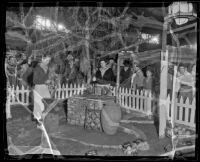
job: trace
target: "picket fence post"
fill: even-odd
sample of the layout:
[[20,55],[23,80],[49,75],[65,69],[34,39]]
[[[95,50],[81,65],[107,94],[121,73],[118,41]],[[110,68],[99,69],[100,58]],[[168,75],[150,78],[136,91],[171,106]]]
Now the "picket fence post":
[[195,105],[196,101],[194,98],[191,106],[191,115],[190,122],[191,124],[189,125],[193,126],[197,125],[195,123],[196,116],[195,118],[196,114],[196,103]]
[[21,102],[24,103],[25,103],[24,96],[26,93],[26,92],[23,85],[22,86],[20,91],[21,93],[20,92],[21,96]]
[[171,108],[170,104],[171,106],[170,99],[170,95],[168,95],[166,102],[166,108],[167,110],[166,113],[167,111],[166,118],[168,120],[172,119],[171,118]]
[[11,91],[10,93],[11,89],[12,88],[8,88],[7,90],[8,92],[7,97],[8,97],[6,101],[6,117],[7,119],[12,118],[10,106],[11,104]]
[[132,96],[131,93],[131,89],[129,87],[128,92],[128,99],[129,97],[128,103],[128,107],[131,108],[132,108],[131,105],[131,100]]
[[121,107],[122,102],[121,104],[121,87],[119,87],[118,94],[118,101]]
[[196,98],[194,98],[192,102],[192,105],[191,105],[194,112],[194,118],[193,125],[195,128],[196,124],[196,120],[195,122],[196,118]]
[[147,103],[146,107],[147,105],[146,113],[147,115],[151,115],[152,114],[151,110],[152,102],[151,103],[152,99],[152,94],[150,91],[147,96]]
[[140,95],[140,109],[143,113],[144,111],[144,106],[143,108],[144,104],[144,90],[141,90]]
[[127,101],[128,103],[128,97],[127,88],[125,88],[124,99],[124,106],[127,107],[128,107]]

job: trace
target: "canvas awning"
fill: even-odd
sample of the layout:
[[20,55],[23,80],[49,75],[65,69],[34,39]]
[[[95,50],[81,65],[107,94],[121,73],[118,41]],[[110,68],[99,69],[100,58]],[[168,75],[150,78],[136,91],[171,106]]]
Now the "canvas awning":
[[168,46],[169,62],[174,63],[187,63],[185,64],[195,62],[197,58],[197,49],[193,48],[195,47],[189,46],[182,46],[180,49],[180,53],[178,53],[178,49],[177,47],[169,46]]
[[5,40],[6,46],[10,49],[15,49],[19,48],[21,49],[25,49],[27,46],[28,40],[27,42],[26,38],[21,35],[16,35],[16,32],[9,32],[5,33]]
[[[168,61],[171,63],[191,63],[196,61],[197,57],[197,49],[196,49],[191,46],[184,46],[180,47],[180,54],[178,54],[178,47],[168,46]],[[154,50],[137,53],[135,55],[137,56],[137,60],[142,63],[143,62],[145,62],[150,65],[150,64],[157,63],[161,61],[161,49],[157,49],[159,50]],[[123,56],[120,56],[122,61],[125,59],[131,59],[131,55],[127,53]]]

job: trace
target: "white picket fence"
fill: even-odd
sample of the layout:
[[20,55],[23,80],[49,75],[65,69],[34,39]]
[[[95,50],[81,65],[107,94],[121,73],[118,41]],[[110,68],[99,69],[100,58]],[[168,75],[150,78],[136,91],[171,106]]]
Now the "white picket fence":
[[[118,97],[120,106],[125,109],[129,111],[131,110],[143,113],[144,114],[149,115],[153,114],[154,108],[154,103],[155,99],[152,94],[152,93],[145,91],[140,91],[138,90],[136,91],[130,88],[129,89],[120,87],[118,93]],[[195,103],[196,101],[195,98],[191,104],[190,105],[189,100],[188,98],[184,104],[183,99],[179,101],[176,99],[174,107],[175,123],[183,124],[191,127],[195,127],[195,121],[196,107]],[[55,94],[55,98],[60,99],[65,99],[74,95],[79,94],[83,94],[84,88],[85,90],[85,85],[76,84],[72,85],[71,83],[70,85],[66,84],[68,85],[58,86],[58,87]],[[20,104],[29,105],[30,103],[29,98],[31,90],[30,89],[26,89],[22,86],[20,89],[17,85],[17,87],[12,87],[9,92],[13,93],[15,95],[11,95],[10,100],[10,105],[17,104],[22,103]],[[167,119],[170,120],[171,118],[171,100],[169,95],[166,102],[167,104]],[[116,89],[114,86],[109,94],[109,96],[116,96]]]
[[[147,115],[150,115],[154,113],[154,106],[155,102],[157,102],[152,93],[145,91],[138,91],[140,90],[135,91],[130,88],[119,88],[119,102],[121,106],[127,110],[132,110],[143,113]],[[194,98],[191,104],[189,101],[189,98],[184,102],[182,97],[180,100],[176,99],[174,103],[174,117],[175,123],[182,124],[191,127],[195,128],[196,125],[195,121],[196,119],[195,114],[196,116],[196,99]],[[167,108],[166,113],[167,111],[167,120],[171,120],[171,112],[172,102],[170,98],[170,96],[168,96],[166,102]],[[116,91],[112,92],[115,93],[115,92]]]
[[[196,121],[196,116],[195,118],[196,112],[196,101],[195,96],[191,104],[189,101],[189,97],[184,103],[182,96],[180,100],[176,99],[175,101],[174,108],[174,119],[175,123],[186,125],[191,127],[195,128],[196,124],[195,119]],[[171,108],[172,106],[170,97],[169,95],[166,102],[167,104],[167,119],[170,120],[171,120],[172,114]]]
[[[17,104],[29,105],[30,103],[29,97],[31,92],[31,90],[27,88],[25,90],[24,86],[18,87],[20,86],[15,86],[17,87],[12,87],[9,89],[9,93],[11,93],[14,95],[11,95],[10,100],[10,105]],[[73,95],[79,94],[83,94],[85,87],[84,85],[74,84],[75,85],[70,84],[70,85],[67,84],[62,86],[60,85],[56,88],[55,98],[60,99],[64,99],[72,96]]]
[[142,91],[136,90],[134,90],[130,88],[119,88],[119,104],[124,108],[128,110],[132,110],[143,113],[147,115],[151,115],[153,112],[153,96],[151,92],[140,90]]
[[55,98],[60,99],[65,99],[72,96],[73,95],[83,94],[84,89],[85,91],[85,86],[83,83],[82,85],[78,84],[71,84],[69,86],[68,84],[61,86],[60,84],[57,89],[55,94]]
[[22,87],[16,86],[17,87],[12,86],[9,90],[9,93],[11,93],[10,96],[10,102],[11,106],[13,104],[18,104],[20,103],[24,105],[29,105],[30,103],[29,98],[31,90],[27,88],[26,89],[23,85]]

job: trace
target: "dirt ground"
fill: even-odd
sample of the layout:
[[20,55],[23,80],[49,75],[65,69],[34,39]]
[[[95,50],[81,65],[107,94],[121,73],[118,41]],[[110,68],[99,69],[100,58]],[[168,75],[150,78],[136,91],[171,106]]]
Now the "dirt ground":
[[[58,131],[50,135],[50,138],[62,155],[85,155],[85,153],[91,150],[96,150],[99,156],[125,156],[123,152],[120,148],[106,148],[103,146],[117,146],[121,145],[126,142],[135,140],[137,138],[133,135],[127,134],[128,133],[118,131],[115,135],[106,135],[105,133],[96,131],[86,130],[79,126],[75,126],[69,125],[64,119],[60,124]],[[42,134],[41,130],[37,129],[35,122],[32,121],[30,113],[21,106],[20,105],[12,106],[11,110],[13,118],[7,121],[7,136],[12,137],[12,141],[14,145],[21,146],[37,146],[41,144],[41,134]],[[137,156],[157,156],[165,152],[163,147],[170,143],[170,139],[166,138],[161,140],[158,137],[156,129],[154,124],[129,124],[130,128],[132,125],[144,132],[147,137],[147,141],[151,148],[147,151],[138,152]],[[93,146],[87,144],[92,144],[96,146]]]

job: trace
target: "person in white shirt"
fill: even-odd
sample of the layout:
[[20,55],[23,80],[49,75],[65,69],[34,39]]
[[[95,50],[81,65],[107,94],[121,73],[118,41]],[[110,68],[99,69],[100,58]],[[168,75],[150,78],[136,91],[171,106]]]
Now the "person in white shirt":
[[180,99],[182,96],[184,103],[185,101],[188,97],[191,102],[193,98],[193,90],[194,84],[192,74],[188,72],[184,64],[180,64],[179,67],[179,73],[178,71],[177,76],[178,92],[178,98]]

